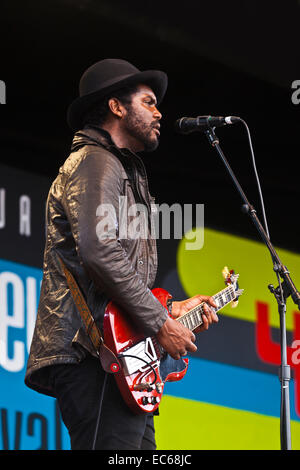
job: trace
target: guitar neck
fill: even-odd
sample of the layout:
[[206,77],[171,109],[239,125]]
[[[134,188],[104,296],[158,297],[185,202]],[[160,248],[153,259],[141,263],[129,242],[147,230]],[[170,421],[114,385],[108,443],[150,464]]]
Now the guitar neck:
[[[204,302],[203,302],[175,320],[183,324],[186,327],[192,331],[194,330],[203,324],[202,314],[204,313]],[[214,301],[218,307],[213,309],[217,312],[223,308],[236,298],[236,292],[233,286],[234,285],[230,285],[224,289],[213,296]]]

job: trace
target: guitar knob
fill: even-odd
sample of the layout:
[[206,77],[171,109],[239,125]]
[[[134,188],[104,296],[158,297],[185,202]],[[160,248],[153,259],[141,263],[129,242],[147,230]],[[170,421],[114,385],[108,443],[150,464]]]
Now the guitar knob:
[[147,396],[143,396],[142,399],[142,403],[143,405],[147,405],[149,402],[148,397]]
[[158,400],[157,401],[157,397],[153,396],[152,395],[151,400],[152,405],[155,405],[156,404]]

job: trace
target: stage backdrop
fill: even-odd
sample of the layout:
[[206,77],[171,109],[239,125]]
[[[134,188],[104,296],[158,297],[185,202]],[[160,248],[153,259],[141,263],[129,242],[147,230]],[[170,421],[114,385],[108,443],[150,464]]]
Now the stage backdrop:
[[60,418],[55,399],[37,393],[24,386],[25,369],[34,326],[42,276],[42,266],[45,226],[44,222],[45,204],[50,184],[49,179],[0,165],[0,380],[1,384],[0,399],[1,420],[0,435],[0,450],[59,449],[69,449],[68,434]]
[[[160,247],[163,261],[174,260],[173,268],[164,273],[160,280],[160,285],[174,294],[176,300],[199,294],[213,295],[224,288],[222,273],[224,265],[240,274],[239,286],[244,292],[235,308],[228,306],[219,312],[219,322],[197,336],[198,351],[190,357],[189,371],[182,381],[166,384],[165,395],[160,407],[160,416],[156,418],[158,443],[160,448],[169,449],[280,449],[280,385],[278,374],[280,355],[279,317],[276,300],[267,288],[269,284],[278,285],[269,253],[262,243],[235,236],[205,227],[203,248],[199,251],[187,250],[184,238],[174,248],[169,254],[166,242]],[[300,314],[292,300],[288,298],[286,318],[287,322],[288,358],[293,378],[290,383],[290,403],[292,445],[293,449],[300,449]],[[296,285],[300,286],[300,255],[277,248],[278,253],[282,261],[288,268]]]
[[[177,301],[199,293],[212,295],[225,287],[221,272],[226,265],[240,274],[239,286],[245,290],[236,308],[227,307],[219,314],[220,322],[197,336],[198,351],[191,356],[188,374],[179,382],[167,384],[156,422],[158,449],[280,449],[280,383],[278,377],[278,366],[280,362],[279,331],[277,304],[266,286],[271,283],[277,286],[269,254],[261,243],[241,238],[205,227],[203,248],[199,250],[188,250],[185,242],[191,240],[161,240],[158,244],[160,263],[156,285],[169,290]],[[34,326],[42,276],[42,261],[44,242],[44,212],[47,193],[51,182],[46,178],[0,166],[0,379],[1,383],[0,400],[1,419],[0,450],[69,449],[68,433],[62,422],[54,399],[39,394],[25,387],[24,378],[26,363]],[[290,383],[292,447],[300,450],[300,313],[289,298],[287,311],[288,359],[292,369],[293,378]],[[293,274],[296,285],[300,286],[300,255],[279,249],[280,257]]]

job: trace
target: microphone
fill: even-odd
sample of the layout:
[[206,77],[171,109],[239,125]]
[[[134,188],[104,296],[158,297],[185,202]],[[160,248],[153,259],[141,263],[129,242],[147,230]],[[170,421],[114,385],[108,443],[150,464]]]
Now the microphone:
[[232,116],[223,117],[217,116],[199,116],[195,118],[183,117],[175,121],[175,129],[178,133],[183,134],[188,134],[194,132],[203,132],[211,128],[216,127],[220,127],[229,124],[233,124],[242,120],[238,117]]

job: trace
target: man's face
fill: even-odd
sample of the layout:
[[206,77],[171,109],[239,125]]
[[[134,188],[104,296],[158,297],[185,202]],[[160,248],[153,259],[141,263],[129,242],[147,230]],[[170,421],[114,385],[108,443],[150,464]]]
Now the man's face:
[[145,85],[138,85],[136,93],[133,94],[131,104],[125,106],[126,113],[122,119],[123,129],[130,137],[134,143],[135,151],[146,151],[150,152],[154,150],[158,147],[160,134],[159,130],[160,126],[159,122],[162,116],[156,107],[157,103],[155,95],[151,88]]

